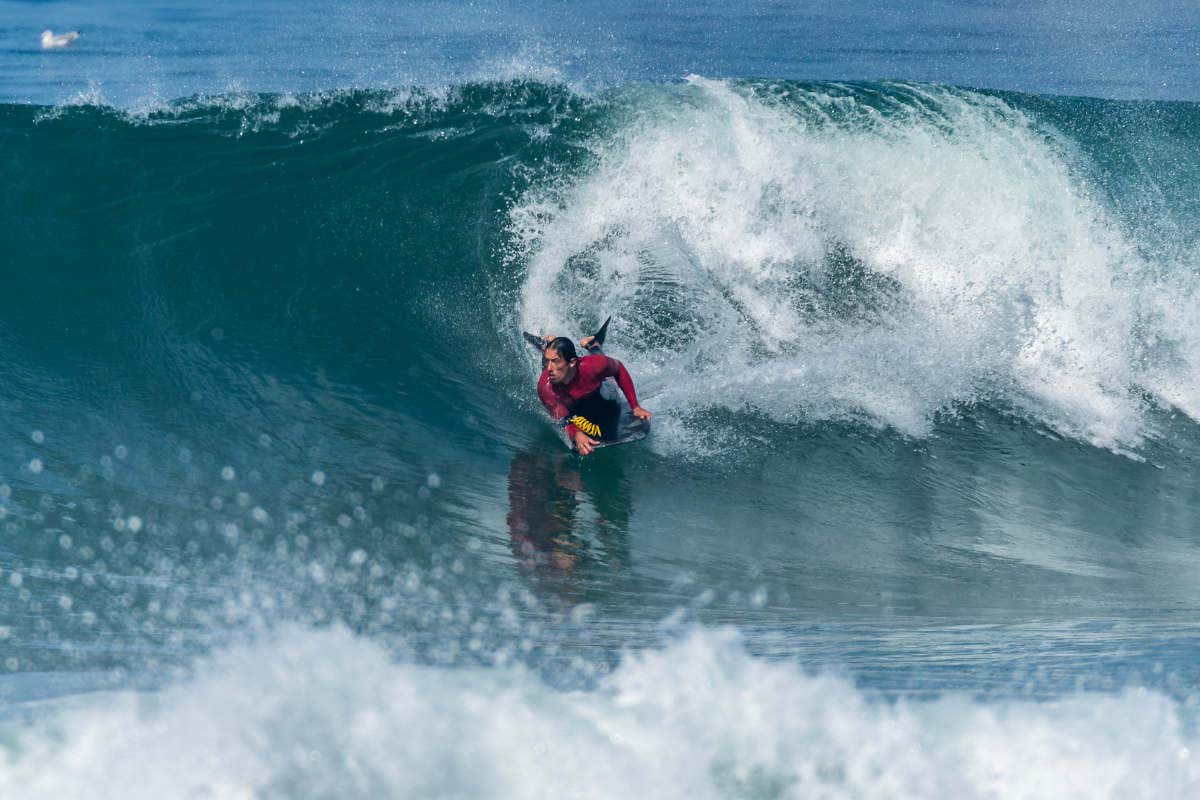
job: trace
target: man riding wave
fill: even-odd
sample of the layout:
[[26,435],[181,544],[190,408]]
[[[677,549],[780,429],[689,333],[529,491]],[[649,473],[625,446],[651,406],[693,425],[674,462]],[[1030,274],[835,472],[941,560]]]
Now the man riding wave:
[[[543,353],[545,367],[538,381],[537,390],[540,399],[555,420],[567,420],[566,433],[581,455],[591,454],[601,439],[612,437],[616,432],[620,409],[617,403],[601,395],[600,389],[606,378],[613,377],[626,398],[635,417],[642,420],[649,420],[653,414],[639,406],[631,377],[622,362],[599,353],[578,357],[573,343],[569,338],[545,336]],[[586,349],[590,349],[595,337],[589,336],[579,342]]]

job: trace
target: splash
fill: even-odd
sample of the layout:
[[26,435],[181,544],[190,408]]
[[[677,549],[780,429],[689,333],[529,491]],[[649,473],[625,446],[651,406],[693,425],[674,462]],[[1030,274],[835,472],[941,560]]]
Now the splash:
[[25,798],[295,797],[463,796],[722,797],[1130,797],[1184,798],[1200,789],[1199,743],[1186,732],[1180,706],[1164,696],[1136,689],[1115,695],[1082,694],[1045,704],[1016,701],[982,704],[957,695],[924,702],[879,700],[836,676],[804,674],[793,666],[750,658],[732,631],[697,630],[663,649],[630,656],[593,690],[556,692],[521,670],[442,670],[392,661],[378,645],[340,630],[292,629],[268,641],[227,650],[199,666],[195,677],[156,694],[124,693],[81,700],[24,726],[7,723],[0,759],[0,792]]
[[1136,448],[1154,433],[1151,408],[1167,404],[1194,413],[1199,346],[1191,304],[1178,302],[1197,293],[1187,271],[1149,264],[1086,178],[1071,142],[997,97],[939,87],[739,84],[693,77],[678,92],[635,97],[614,135],[594,138],[592,164],[580,175],[529,191],[509,214],[517,258],[527,269],[520,315],[525,327],[581,329],[610,311],[637,351],[629,356],[647,383],[646,401],[678,418],[711,409],[757,413],[782,422],[851,420],[923,437],[937,417],[976,403],[990,403],[1070,437],[1119,451]]

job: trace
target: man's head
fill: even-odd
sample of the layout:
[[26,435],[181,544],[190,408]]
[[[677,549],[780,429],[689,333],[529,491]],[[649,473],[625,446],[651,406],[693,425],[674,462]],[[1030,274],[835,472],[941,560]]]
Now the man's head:
[[573,342],[568,337],[558,337],[547,344],[543,352],[550,383],[561,385],[567,383],[574,377],[577,363],[577,357]]

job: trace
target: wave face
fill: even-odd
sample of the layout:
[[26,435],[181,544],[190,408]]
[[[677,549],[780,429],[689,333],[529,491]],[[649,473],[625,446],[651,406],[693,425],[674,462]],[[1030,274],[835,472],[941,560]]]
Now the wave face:
[[[1194,581],[1200,365],[1196,204],[1200,112],[1193,104],[1066,99],[915,84],[711,80],[697,76],[677,85],[621,84],[591,96],[538,80],[462,83],[439,89],[205,96],[124,111],[98,104],[0,105],[0,364],[0,699],[0,786],[67,798],[119,779],[105,767],[148,749],[160,754],[147,794],[327,796],[335,783],[349,793],[537,796],[563,783],[602,796],[995,796],[998,785],[1025,796],[1190,796],[1196,790]],[[627,363],[656,426],[647,442],[581,459],[565,454],[532,393],[537,364],[519,329],[584,334],[611,313],[610,352]],[[564,738],[524,754],[549,772],[525,774],[497,755],[502,742],[548,725]],[[381,757],[377,742],[434,717],[429,737]],[[458,755],[430,771],[424,748]]]
[[[11,183],[5,246],[15,284],[3,316],[16,338],[64,349],[135,345],[144,352],[116,357],[144,369],[149,353],[229,338],[251,349],[290,348],[300,357],[384,358],[372,345],[403,352],[443,348],[448,337],[499,331],[480,359],[512,361],[511,326],[585,329],[611,310],[633,360],[673,419],[707,408],[755,412],[779,422],[852,421],[924,437],[940,415],[983,404],[1096,446],[1134,451],[1154,434],[1156,408],[1198,415],[1193,233],[1186,188],[1196,166],[1181,155],[1162,176],[1138,159],[1174,157],[1188,142],[1168,138],[1191,119],[1192,108],[994,96],[936,87],[722,82],[696,78],[679,87],[634,87],[589,100],[537,83],[483,84],[438,91],[196,99],[134,114],[87,106],[5,108]],[[1154,128],[1136,139],[1120,131],[1139,112]],[[462,317],[434,305],[472,307]],[[377,334],[362,342],[363,323]]]

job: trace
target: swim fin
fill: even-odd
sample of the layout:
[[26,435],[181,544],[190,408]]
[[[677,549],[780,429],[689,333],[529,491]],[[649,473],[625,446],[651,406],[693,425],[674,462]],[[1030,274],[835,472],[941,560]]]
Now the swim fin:
[[610,315],[599,329],[594,335],[594,345],[599,346],[603,345],[609,324],[612,320]]

